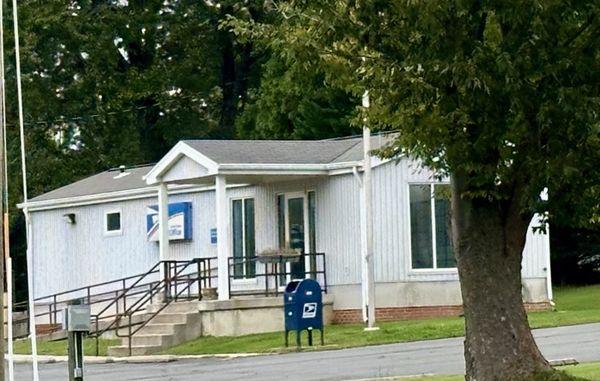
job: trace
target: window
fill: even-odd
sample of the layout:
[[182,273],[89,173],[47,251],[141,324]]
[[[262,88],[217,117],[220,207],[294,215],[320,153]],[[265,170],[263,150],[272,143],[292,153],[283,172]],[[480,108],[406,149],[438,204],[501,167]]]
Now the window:
[[104,224],[105,230],[104,229],[105,235],[118,235],[122,233],[121,218],[121,211],[111,211],[106,213],[105,214],[105,226]]
[[412,269],[441,269],[456,268],[456,263],[452,246],[450,208],[450,186],[446,184],[409,185],[410,208]]
[[255,256],[255,222],[254,199],[250,198],[246,199],[232,200],[232,216],[234,271],[234,279],[255,278],[255,263],[253,259]]

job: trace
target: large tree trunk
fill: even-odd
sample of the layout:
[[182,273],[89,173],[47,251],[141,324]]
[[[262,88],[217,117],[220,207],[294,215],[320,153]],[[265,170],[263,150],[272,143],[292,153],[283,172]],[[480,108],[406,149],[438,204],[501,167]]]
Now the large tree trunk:
[[453,236],[464,306],[466,333],[465,347],[466,379],[470,381],[522,380],[537,372],[547,371],[551,368],[540,352],[532,336],[522,298],[521,269],[522,256],[529,220],[520,212],[517,201],[500,202],[461,197],[466,189],[466,177],[454,175],[453,179],[452,214]]

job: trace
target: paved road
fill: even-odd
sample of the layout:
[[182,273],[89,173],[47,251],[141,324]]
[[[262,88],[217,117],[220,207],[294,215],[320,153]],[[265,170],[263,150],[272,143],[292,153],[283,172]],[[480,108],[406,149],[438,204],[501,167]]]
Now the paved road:
[[[464,361],[462,355],[462,339],[444,339],[438,340],[321,352],[303,353],[224,360],[211,359],[155,364],[117,364],[89,365],[86,369],[86,381],[132,381],[136,380],[153,381],[197,381],[201,380],[214,381],[280,381],[335,381],[379,377],[410,375],[431,373],[436,374],[458,374],[464,371]],[[600,324],[585,325],[539,330],[535,331],[535,337],[545,356],[550,360],[574,358],[581,362],[600,361]],[[67,381],[66,364],[40,365],[41,373],[41,381]],[[16,380],[22,381],[31,380],[29,366],[18,365]]]

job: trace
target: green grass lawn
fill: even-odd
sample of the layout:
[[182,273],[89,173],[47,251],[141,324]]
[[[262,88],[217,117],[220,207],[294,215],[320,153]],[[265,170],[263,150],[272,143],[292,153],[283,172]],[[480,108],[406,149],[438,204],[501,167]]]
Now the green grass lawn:
[[[441,318],[379,323],[380,331],[364,333],[361,325],[339,325],[327,327],[325,333],[326,346],[318,349],[344,348],[371,345],[453,337],[463,336],[464,332],[464,320],[458,317]],[[529,316],[532,328],[552,327],[566,325],[600,322],[600,290],[599,286],[559,288],[555,291],[556,310],[532,313]],[[286,351],[283,347],[283,333],[271,333],[234,337],[204,337],[169,349],[164,353],[177,355],[239,353],[268,353]],[[66,355],[66,342],[62,342],[40,342],[38,350],[40,354]],[[106,355],[107,346],[118,345],[116,340],[100,340],[100,355]],[[17,342],[14,353],[29,353],[29,346],[27,342]],[[91,340],[85,340],[85,354],[95,354],[95,343]],[[294,342],[292,333],[289,338]]]
[[[63,341],[38,341],[38,355],[48,355],[67,356],[67,343],[64,339]],[[31,354],[30,340],[20,340],[15,342],[14,347],[14,353],[19,354]],[[120,340],[113,340],[99,339],[99,355],[104,357],[107,353],[108,346],[115,346],[120,345]],[[96,353],[96,342],[92,339],[84,339],[84,353],[88,356],[94,356]]]
[[[560,367],[562,368],[558,368],[569,376],[563,381],[600,381],[600,363],[588,363],[584,364],[580,364],[575,366]],[[423,376],[421,377],[402,377],[394,379],[385,378],[385,381],[464,381],[464,376]],[[553,381],[561,381],[560,378]]]
[[[457,337],[464,335],[464,319],[457,317],[447,317],[443,318],[378,323],[381,330],[365,333],[361,325],[339,325],[327,327],[325,339],[326,347],[322,349],[351,347],[442,338]],[[529,318],[532,328],[557,327],[555,326],[600,322],[600,291],[600,285],[584,287],[568,287],[556,289],[555,294],[556,309],[552,311],[537,312],[529,314]],[[266,353],[283,351],[283,333],[271,333],[234,337],[205,337],[168,349],[165,353],[178,355],[191,354],[251,353]]]

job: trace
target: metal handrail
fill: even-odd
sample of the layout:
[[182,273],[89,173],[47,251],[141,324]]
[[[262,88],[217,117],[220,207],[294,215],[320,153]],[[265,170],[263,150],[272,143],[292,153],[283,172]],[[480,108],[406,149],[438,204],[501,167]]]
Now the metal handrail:
[[[34,314],[34,318],[48,317],[50,325],[58,325],[58,314],[62,312],[61,306],[65,306],[74,302],[84,300],[90,305],[111,302],[94,315],[98,320],[95,325],[97,331],[100,322],[119,318],[124,314],[120,310],[126,311],[130,310],[127,305],[127,299],[134,298],[138,300],[130,307],[137,306],[142,300],[147,304],[157,294],[152,292],[151,299],[146,300],[150,290],[156,290],[164,280],[149,281],[145,282],[148,277],[160,273],[160,267],[174,264],[177,277],[194,263],[199,263],[209,259],[202,258],[186,261],[160,261],[149,270],[144,273],[115,280],[78,288],[34,299],[38,302],[48,301],[48,310],[40,313]],[[118,290],[103,291],[97,294],[92,293],[94,288],[107,286],[113,284],[117,284],[121,286]],[[196,274],[200,289],[207,280],[199,270]],[[74,293],[85,293],[85,295],[70,299],[61,299],[62,296]],[[30,318],[29,313],[26,317],[15,319],[13,323],[28,322]],[[24,303],[18,303],[14,306],[18,306]],[[92,337],[97,332],[91,332]],[[171,277],[172,282],[177,280]],[[130,284],[131,280],[136,280]],[[111,311],[116,309],[116,313]],[[183,266],[183,270],[179,269]]]
[[[183,293],[188,290],[189,290],[194,281],[190,282],[188,278],[187,286],[179,292],[175,294],[174,298],[168,300],[157,310],[147,319],[141,322],[142,323],[132,324],[132,319],[133,313],[127,314],[128,320],[128,332],[126,336],[120,336],[118,328],[115,332],[116,336],[123,338],[127,337],[129,355],[132,356],[132,346],[133,336],[150,323],[151,320],[158,315],[170,305],[173,301],[177,301],[178,297]],[[139,326],[134,330],[131,328],[136,325]],[[203,298],[199,294],[199,299]],[[165,284],[166,288],[169,284]]]
[[[102,319],[101,315],[108,310],[109,307],[119,302],[119,300],[127,297],[127,292],[131,290],[131,287],[124,292],[107,307],[92,316],[96,321],[96,331],[95,335],[100,335],[111,330],[114,325],[124,316],[126,316],[132,312],[139,312],[138,304],[143,300],[146,302],[151,300],[157,293],[156,290],[162,285],[166,285],[170,279],[163,279],[157,282],[154,282],[150,289],[142,294],[142,297],[135,302],[121,313],[105,317],[104,318],[116,317],[115,321],[109,324],[109,326],[101,330],[98,330],[98,322]],[[181,271],[184,271],[190,264],[195,263],[195,259],[187,262],[183,262],[185,265]],[[170,261],[160,261],[154,268],[169,262]],[[150,300],[145,300],[149,297],[150,295]],[[178,263],[182,263],[182,261],[177,261]],[[180,273],[179,271],[176,276]]]
[[[131,348],[132,336],[136,334],[154,318],[174,301],[178,301],[180,297],[184,292],[188,291],[188,299],[191,299],[191,286],[198,282],[198,299],[202,300],[202,284],[207,282],[200,268],[200,263],[209,262],[208,272],[210,277],[211,269],[210,262],[217,258],[198,258],[188,261],[162,261],[156,266],[165,265],[165,278],[153,283],[149,289],[143,292],[141,297],[127,308],[125,300],[128,296],[127,291],[123,293],[111,304],[118,305],[118,299],[123,299],[124,311],[113,315],[105,316],[100,315],[109,309],[102,310],[101,312],[92,316],[95,321],[95,330],[89,335],[96,339],[96,350],[98,354],[99,339],[103,334],[109,331],[115,331],[116,336],[122,338],[128,338],[129,351],[131,356]],[[159,294],[165,292],[164,303],[159,309],[140,322],[132,322],[133,316],[146,308],[148,302],[152,303],[153,299]],[[189,274],[182,274],[194,264],[198,264],[198,272]],[[100,329],[100,322],[114,318],[108,325]],[[182,282],[188,283],[186,287],[177,292],[177,285]],[[120,333],[123,328],[127,328],[127,334],[124,335]],[[124,326],[120,323],[125,319],[127,319],[128,324]],[[175,294],[170,293],[174,284]],[[128,291],[133,289],[132,286]],[[132,328],[138,326],[136,329]]]
[[[290,262],[290,256],[282,255],[275,255],[270,257],[270,262],[264,262],[263,273],[256,271],[253,275],[249,276],[245,274],[239,275],[235,274],[235,267],[245,268],[249,264],[255,264],[261,262],[262,258],[258,256],[248,257],[228,257],[228,272],[229,294],[234,295],[237,293],[230,288],[232,284],[235,280],[244,279],[257,279],[264,278],[265,285],[263,290],[258,289],[242,291],[243,295],[260,295],[269,296],[273,294],[277,296],[282,293],[278,286],[286,285],[280,282],[280,277],[287,277],[293,275],[292,269],[288,271],[286,267],[280,270],[280,265]],[[302,278],[310,277],[318,281],[322,287],[324,294],[328,291],[326,258],[325,253],[299,253],[298,257],[312,262],[308,262],[315,266],[307,271],[305,266],[302,272]],[[270,288],[272,278],[274,285],[274,289]],[[269,272],[269,265],[271,265],[271,269]]]
[[[122,292],[122,294],[118,296],[112,302],[99,312],[95,315],[101,315],[114,305],[124,296],[135,287],[137,287],[142,280],[150,275],[155,274],[160,272],[159,268],[163,262],[162,261],[157,263],[157,264],[144,274],[133,284]],[[150,285],[155,282],[151,282],[146,285]]]
[[[48,311],[40,313],[34,315],[34,318],[38,318],[48,316],[49,323],[52,325],[58,325],[57,316],[60,311],[59,305],[65,306],[74,302],[87,299],[87,304],[91,305],[106,302],[104,301],[115,299],[107,296],[116,292],[118,298],[118,292],[124,288],[128,281],[133,279],[137,279],[136,283],[141,287],[147,286],[150,284],[139,284],[140,281],[148,276],[150,272],[158,273],[155,268],[142,274],[133,275],[115,280],[98,283],[89,286],[81,287],[58,293],[36,298],[34,300],[36,303],[48,301]],[[95,294],[91,293],[93,289],[110,285],[115,284],[123,285],[123,288],[118,290],[105,291]],[[75,298],[71,298],[59,300],[60,296],[83,292],[85,291],[85,296],[80,296]],[[24,307],[24,311],[28,309],[27,301],[13,304],[13,309],[18,310]],[[30,318],[29,314],[23,318],[14,320],[14,323],[28,322]],[[106,295],[107,298],[98,298]],[[31,333],[28,330],[27,336]],[[97,300],[92,301],[93,297]],[[30,325],[27,324],[28,329]]]

